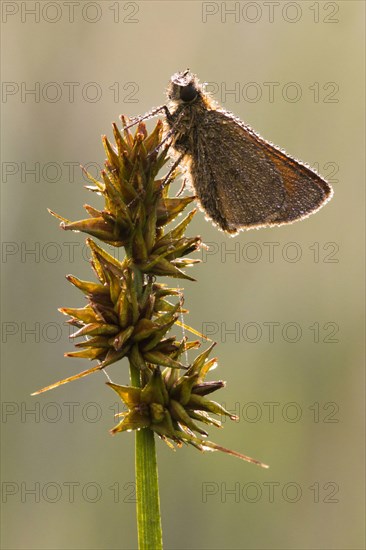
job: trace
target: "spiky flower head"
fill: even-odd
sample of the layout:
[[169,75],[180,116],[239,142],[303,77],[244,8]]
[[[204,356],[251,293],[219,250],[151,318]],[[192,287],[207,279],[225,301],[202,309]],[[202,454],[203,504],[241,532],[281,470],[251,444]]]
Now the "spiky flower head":
[[[122,414],[122,420],[110,431],[114,433],[145,428],[151,429],[167,442],[188,443],[202,450],[220,450],[257,464],[264,465],[255,460],[205,440],[207,433],[199,424],[221,426],[220,421],[210,415],[224,415],[236,419],[218,403],[205,397],[225,385],[222,381],[205,381],[206,375],[216,364],[216,360],[208,358],[212,346],[196,357],[191,365],[186,365],[187,351],[200,346],[198,341],[177,340],[169,331],[176,325],[182,325],[195,334],[199,333],[178,320],[183,311],[183,295],[179,288],[171,288],[156,281],[158,275],[195,281],[183,271],[199,261],[185,257],[201,247],[201,237],[185,237],[185,231],[195,213],[194,209],[172,229],[166,228],[196,197],[168,197],[168,191],[178,172],[174,168],[163,178],[158,177],[159,172],[169,159],[167,146],[160,152],[162,140],[162,122],[158,123],[149,136],[144,124],[140,123],[133,137],[127,128],[124,117],[122,134],[113,124],[115,147],[104,135],[103,140],[107,158],[100,182],[87,175],[93,184],[86,187],[104,198],[105,204],[102,211],[85,204],[89,218],[72,222],[52,212],[59,219],[64,230],[81,231],[115,247],[125,247],[125,256],[122,261],[109,254],[88,237],[87,241],[91,254],[91,264],[97,278],[97,282],[83,281],[69,274],[66,278],[86,296],[87,304],[81,308],[64,307],[59,310],[70,317],[68,322],[77,329],[71,337],[84,339],[76,344],[77,350],[66,354],[70,357],[86,358],[98,361],[96,366],[44,388],[36,393],[40,393],[105,368],[126,357],[130,365],[131,373],[138,372],[138,385],[123,386],[108,382],[121,398],[128,410]],[[176,303],[169,301],[170,295],[175,297]]]
[[218,403],[205,397],[205,396],[225,386],[223,381],[215,381],[205,382],[206,375],[216,364],[216,359],[207,359],[214,344],[198,356],[185,374],[180,375],[177,369],[173,370],[166,367],[162,373],[159,367],[148,373],[148,381],[143,388],[108,383],[118,394],[129,411],[118,414],[123,417],[119,424],[111,430],[112,434],[144,428],[149,428],[157,434],[171,447],[173,441],[179,448],[184,443],[190,444],[202,451],[207,450],[219,450],[264,467],[265,465],[256,460],[225,448],[205,439],[208,434],[197,422],[221,428],[221,422],[209,415],[227,416],[233,420],[237,420],[236,416],[231,414]]

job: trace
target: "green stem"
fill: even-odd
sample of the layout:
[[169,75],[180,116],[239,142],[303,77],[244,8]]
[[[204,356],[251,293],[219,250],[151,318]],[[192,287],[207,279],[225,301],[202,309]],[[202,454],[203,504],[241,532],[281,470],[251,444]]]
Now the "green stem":
[[[162,550],[163,546],[162,541],[162,534],[160,508],[160,503],[156,454],[154,434],[152,430],[147,428],[136,431],[135,450],[135,474],[136,480],[137,514],[138,546],[140,550]],[[130,365],[131,385],[140,387],[140,374],[138,370]]]
[[136,453],[135,457],[136,471],[137,516],[139,550],[162,550],[163,546],[162,541],[162,535],[157,465],[154,434],[152,430],[144,428],[136,433]]
[[[146,428],[136,431],[135,448],[135,471],[137,504],[136,505],[138,540],[138,546],[139,550],[163,550],[161,519],[157,463],[154,433],[151,429]],[[144,275],[137,267],[133,267],[134,283],[137,295],[140,299],[144,281]],[[137,387],[141,387],[141,371],[132,364],[130,364],[130,373],[131,385]],[[132,250],[127,251],[126,247],[126,253],[133,260]]]

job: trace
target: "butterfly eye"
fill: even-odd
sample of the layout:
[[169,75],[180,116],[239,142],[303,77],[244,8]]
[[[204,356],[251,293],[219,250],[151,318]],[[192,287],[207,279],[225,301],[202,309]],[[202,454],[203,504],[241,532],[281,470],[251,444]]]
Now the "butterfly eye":
[[196,98],[197,94],[198,94],[197,90],[193,84],[189,84],[189,85],[181,87],[180,92],[180,99],[185,102],[189,102]]

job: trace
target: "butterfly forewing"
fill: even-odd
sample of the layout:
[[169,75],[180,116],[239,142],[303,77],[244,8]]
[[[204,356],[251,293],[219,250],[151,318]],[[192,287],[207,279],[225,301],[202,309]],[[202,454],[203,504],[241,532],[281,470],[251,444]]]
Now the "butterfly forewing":
[[241,228],[247,228],[290,223],[309,214],[321,206],[329,194],[330,188],[318,175],[275,148],[228,114],[217,110],[207,110],[198,127],[195,146],[192,152],[192,161],[191,174],[197,194],[202,206],[210,218],[224,230],[235,233]]

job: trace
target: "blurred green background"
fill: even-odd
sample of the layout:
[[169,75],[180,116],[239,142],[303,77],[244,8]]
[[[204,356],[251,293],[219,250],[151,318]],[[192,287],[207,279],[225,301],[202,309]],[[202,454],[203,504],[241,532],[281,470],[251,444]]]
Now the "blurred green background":
[[[264,136],[315,167],[334,184],[335,198],[323,210],[306,220],[290,226],[242,233],[235,240],[224,236],[197,214],[188,234],[200,234],[210,249],[194,272],[198,283],[184,283],[186,306],[191,310],[185,321],[199,330],[210,330],[220,364],[215,376],[228,382],[218,399],[241,416],[239,423],[224,422],[224,430],[210,430],[210,439],[271,464],[267,471],[217,453],[202,454],[189,447],[173,453],[161,442],[157,442],[165,548],[170,549],[364,549],[364,423],[363,326],[364,182],[364,1],[318,2],[114,2],[2,2],[2,253],[3,286],[2,303],[2,548],[7,549],[136,549],[134,489],[134,434],[109,436],[117,403],[102,373],[31,399],[30,392],[87,367],[86,361],[63,359],[63,353],[73,347],[58,306],[83,306],[82,296],[63,278],[68,272],[87,279],[90,273],[81,235],[62,232],[46,210],[47,206],[72,220],[84,217],[82,203],[101,204],[87,192],[78,164],[88,165],[94,176],[105,159],[99,135],[112,133],[110,123],[121,114],[140,115],[165,101],[164,90],[172,73],[189,67],[208,83],[217,100]],[[124,362],[109,369],[115,382],[127,383],[127,369]]]

